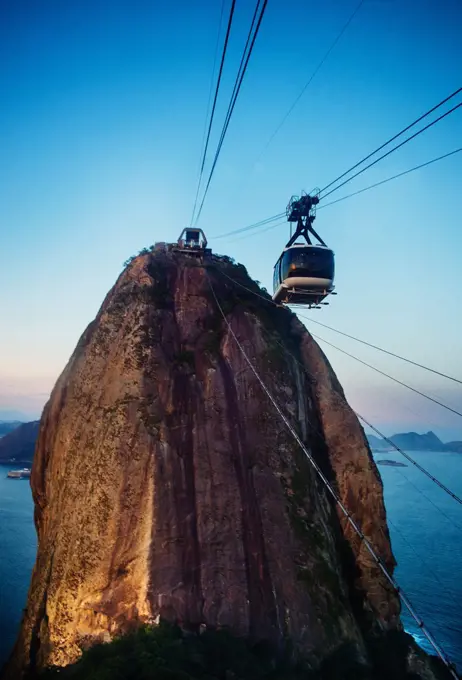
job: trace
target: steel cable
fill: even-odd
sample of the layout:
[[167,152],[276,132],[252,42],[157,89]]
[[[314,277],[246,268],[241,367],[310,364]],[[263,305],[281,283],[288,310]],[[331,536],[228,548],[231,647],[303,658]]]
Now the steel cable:
[[230,333],[249,367],[291,434],[311,464],[350,525],[366,548],[375,563],[382,572],[392,587],[397,592],[411,615],[424,635],[455,680],[459,680],[453,665],[427,628],[424,622],[418,615],[406,594],[388,570],[381,557],[378,556],[369,540],[362,531],[351,514],[340,499],[334,489],[284,413],[272,395],[248,356],[233,330],[220,304],[206,269],[206,277],[217,306]]
[[344,177],[363,163],[388,145],[428,116],[462,91],[462,86],[440,102],[392,137],[361,160],[324,187],[321,191],[321,193]]

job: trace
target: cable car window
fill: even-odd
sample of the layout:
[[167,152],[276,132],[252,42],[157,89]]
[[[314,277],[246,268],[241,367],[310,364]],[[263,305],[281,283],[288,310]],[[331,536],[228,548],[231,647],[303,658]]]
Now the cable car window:
[[281,258],[279,258],[274,267],[273,280],[273,289],[275,292],[281,282],[280,273]]
[[195,230],[188,230],[186,231],[185,240],[188,242],[194,241],[195,242],[199,242],[199,232]]
[[287,250],[282,257],[281,278],[284,279],[294,276],[316,277],[320,278],[333,279],[334,275],[334,256],[332,251],[328,249],[315,248],[309,247],[303,248],[295,248]]

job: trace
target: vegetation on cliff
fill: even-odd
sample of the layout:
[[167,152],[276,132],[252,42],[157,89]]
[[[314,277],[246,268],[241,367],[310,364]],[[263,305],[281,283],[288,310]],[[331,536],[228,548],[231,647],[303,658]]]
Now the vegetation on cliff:
[[86,651],[77,663],[64,669],[50,669],[37,676],[42,680],[51,680],[55,678],[67,678],[77,680],[202,680],[283,680],[301,680],[302,669],[289,664],[286,658],[276,661],[268,645],[252,645],[244,639],[236,637],[225,631],[207,630],[201,634],[193,633],[185,634],[179,627],[164,623],[154,627],[145,626],[131,633],[117,638],[109,644],[100,643]]
[[[294,662],[289,646],[277,654],[274,647],[264,643],[254,644],[245,639],[234,636],[227,630],[206,630],[202,633],[185,633],[179,627],[164,623],[154,627],[145,626],[124,636],[118,637],[110,643],[100,643],[87,650],[78,662],[65,668],[50,668],[37,675],[30,675],[28,680],[178,680],[418,680],[419,675],[407,669],[405,660],[409,655],[418,654],[418,649],[410,635],[400,632],[390,633],[381,640],[377,639],[371,644],[372,664],[366,664],[357,658],[356,650],[349,644],[342,645],[315,669],[303,661]],[[435,678],[445,678],[444,670],[436,659],[430,659]]]

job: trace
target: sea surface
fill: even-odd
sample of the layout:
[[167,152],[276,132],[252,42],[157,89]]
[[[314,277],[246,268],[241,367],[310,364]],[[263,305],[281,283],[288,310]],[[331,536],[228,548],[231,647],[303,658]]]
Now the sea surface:
[[[396,579],[430,632],[462,673],[462,506],[452,498],[397,452],[373,453],[376,462],[385,459],[406,463],[407,468],[378,466],[383,481],[385,502],[393,550],[398,563],[395,573]],[[415,460],[460,497],[462,497],[462,454],[446,452],[407,452]],[[431,647],[403,605],[402,619],[406,629],[425,650],[432,652]]]
[[[383,480],[387,514],[394,553],[398,563],[395,575],[414,607],[433,635],[452,661],[462,670],[462,507],[399,454],[400,453],[374,453],[376,461],[384,459],[406,462],[407,468],[378,466]],[[5,478],[9,467],[0,466],[0,667],[7,658],[15,639],[25,603],[36,550],[36,536],[33,521],[33,504],[28,480],[13,480]],[[412,452],[411,456],[460,496],[462,496],[462,453]],[[406,613],[403,606],[403,621],[406,628],[427,651],[432,650],[418,627]]]
[[0,464],[0,668],[10,652],[16,638],[17,631],[26,602],[30,578],[35,558],[37,541],[33,517],[33,504],[30,486],[28,479],[6,479],[7,471],[12,468],[11,463],[8,468]]

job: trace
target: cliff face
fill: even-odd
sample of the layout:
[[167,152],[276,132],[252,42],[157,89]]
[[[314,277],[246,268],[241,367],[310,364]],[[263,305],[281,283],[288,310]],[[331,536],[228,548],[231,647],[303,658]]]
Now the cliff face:
[[39,421],[34,421],[21,424],[10,432],[0,439],[0,462],[11,462],[13,458],[16,463],[31,463],[33,459],[35,446],[39,428]]
[[229,280],[227,275],[260,293],[243,268],[215,261],[205,267],[191,256],[152,253],[133,260],[106,298],[95,321],[88,326],[53,391],[42,417],[31,481],[39,548],[20,634],[4,678],[20,678],[26,669],[68,664],[78,658],[84,646],[160,617],[187,626],[229,626],[237,634],[273,641],[276,647],[289,639],[297,651],[317,661],[350,642],[359,658],[368,659],[368,639],[400,627],[398,598],[335,507],[332,500],[259,384],[220,314],[210,288],[210,280],[229,323],[265,383],[389,569],[394,567],[384,509],[381,481],[363,433],[325,356],[305,329],[287,309],[275,308]]

